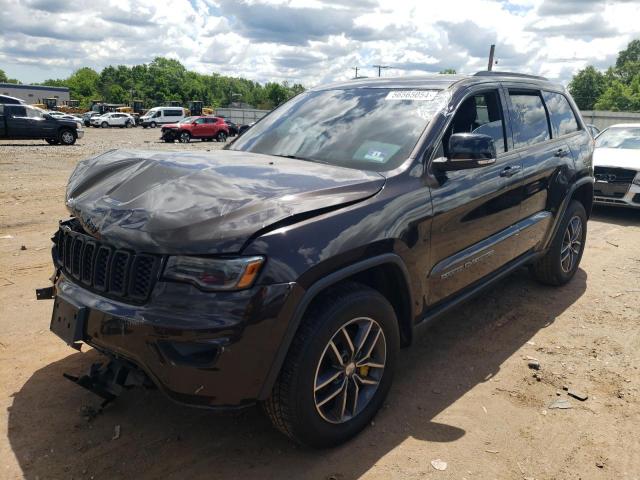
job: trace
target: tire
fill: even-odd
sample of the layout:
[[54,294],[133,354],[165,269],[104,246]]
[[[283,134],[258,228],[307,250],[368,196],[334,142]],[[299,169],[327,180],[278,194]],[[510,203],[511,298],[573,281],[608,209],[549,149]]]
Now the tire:
[[150,128],[156,128],[157,125],[156,122],[151,122],[149,125]]
[[143,125],[142,124],[143,129],[147,129],[148,127],[149,126]]
[[77,137],[77,136],[76,132],[70,129],[65,129],[60,132],[59,136],[59,140],[60,144],[65,145],[71,145],[75,144]]
[[587,229],[587,217],[583,204],[576,200],[572,200],[567,209],[547,253],[530,268],[535,279],[546,285],[559,286],[564,285],[572,279],[577,270],[584,251]]
[[224,131],[220,131],[216,136],[216,140],[219,142],[226,142],[227,138],[227,136],[225,132]]
[[178,136],[178,139],[180,143],[189,143],[191,139],[191,135],[186,131],[182,131],[184,132],[180,132]]
[[109,124],[105,121],[104,120],[101,124],[101,128],[108,128],[109,126]]
[[44,140],[50,145],[57,145],[59,144],[59,140],[57,139],[53,139],[49,138]]
[[[366,286],[355,283],[347,283],[328,291],[306,311],[270,396],[263,404],[263,408],[275,427],[294,441],[307,446],[322,448],[337,445],[351,438],[367,426],[381,406],[391,386],[399,344],[398,323],[392,306],[380,293]],[[356,365],[357,361],[370,348],[369,360],[378,366]],[[344,332],[350,332],[356,354],[355,359],[345,338]],[[343,411],[341,406],[346,393],[346,407]],[[336,354],[339,350],[343,357],[339,362]],[[377,382],[377,386],[365,382]],[[366,324],[372,325],[367,331]],[[335,375],[339,376],[327,383]]]
[[125,124],[125,127],[128,128],[132,128],[134,126],[132,122],[131,121],[127,121]]

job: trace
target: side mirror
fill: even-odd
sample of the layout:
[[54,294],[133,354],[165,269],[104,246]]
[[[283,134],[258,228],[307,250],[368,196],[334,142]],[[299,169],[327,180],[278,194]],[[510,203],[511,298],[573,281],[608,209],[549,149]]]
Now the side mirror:
[[434,160],[434,167],[443,171],[449,171],[475,168],[487,166],[496,162],[496,151],[494,142],[492,137],[484,134],[466,133],[457,133],[452,135],[449,140],[449,154],[448,158],[441,158]]

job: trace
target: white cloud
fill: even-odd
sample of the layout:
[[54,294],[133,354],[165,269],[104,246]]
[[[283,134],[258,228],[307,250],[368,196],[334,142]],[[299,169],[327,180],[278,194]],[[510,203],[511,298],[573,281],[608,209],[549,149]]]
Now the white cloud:
[[385,75],[399,75],[438,71],[444,68],[454,68],[465,74],[485,68],[489,44],[495,41],[498,68],[551,76],[566,82],[576,70],[590,64],[605,68],[637,33],[637,20],[640,16],[640,2],[628,0],[454,0],[444,2],[426,2],[420,0],[184,0],[161,2],[154,0],[108,0],[97,4],[90,0],[76,0],[69,9],[69,3],[58,0],[4,0],[0,16],[3,32],[0,38],[0,65],[9,75],[28,82],[67,74],[83,65],[99,69],[110,64],[133,64],[151,61],[157,55],[178,59],[189,68],[205,73],[215,72],[258,80],[301,82],[307,86],[352,77],[354,66],[359,66],[361,75],[375,75],[371,65],[381,63],[393,66]]

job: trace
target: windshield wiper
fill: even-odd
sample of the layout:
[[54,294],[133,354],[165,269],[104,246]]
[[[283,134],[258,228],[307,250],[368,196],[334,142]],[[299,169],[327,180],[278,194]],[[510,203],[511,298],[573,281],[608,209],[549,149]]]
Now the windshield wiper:
[[318,163],[326,164],[330,163],[325,161],[315,159],[302,157],[290,154],[271,154],[271,155],[279,157],[293,159],[307,161]]

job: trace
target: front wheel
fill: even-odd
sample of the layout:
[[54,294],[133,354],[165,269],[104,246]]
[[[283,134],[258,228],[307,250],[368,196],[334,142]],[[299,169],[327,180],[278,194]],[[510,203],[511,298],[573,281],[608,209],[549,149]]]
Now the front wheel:
[[399,344],[398,324],[393,307],[380,293],[364,285],[349,283],[323,294],[323,298],[314,303],[304,317],[293,342],[270,397],[262,406],[276,428],[298,443],[315,447],[330,447],[344,442],[365,428],[380,408],[391,386]]
[[109,124],[105,121],[106,122],[102,122],[101,125],[102,128],[108,128],[109,126]]
[[59,138],[59,142],[64,145],[72,145],[75,143],[77,136],[75,132],[71,130],[67,129],[64,129],[60,134]]
[[132,128],[134,126],[132,121],[127,121],[125,125],[126,128]]
[[587,218],[584,206],[578,200],[572,200],[568,207],[547,253],[530,268],[534,277],[543,284],[558,286],[563,285],[572,279],[578,268],[584,251],[587,229]]
[[157,123],[156,122],[152,122],[149,124],[150,128],[155,128],[157,127]]
[[189,143],[191,138],[190,134],[187,132],[185,131],[180,133],[178,138],[179,138],[180,143]]

